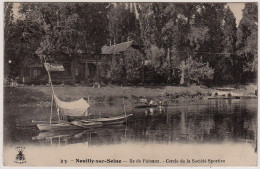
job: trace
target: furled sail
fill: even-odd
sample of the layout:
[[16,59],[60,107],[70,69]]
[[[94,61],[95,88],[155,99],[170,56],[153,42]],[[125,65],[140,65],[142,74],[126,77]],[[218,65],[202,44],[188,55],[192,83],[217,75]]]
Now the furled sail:
[[82,98],[76,101],[72,102],[66,102],[62,101],[55,95],[54,94],[54,98],[57,105],[59,109],[59,111],[65,115],[74,116],[86,116],[88,115],[87,111],[88,107],[90,107],[88,103]]

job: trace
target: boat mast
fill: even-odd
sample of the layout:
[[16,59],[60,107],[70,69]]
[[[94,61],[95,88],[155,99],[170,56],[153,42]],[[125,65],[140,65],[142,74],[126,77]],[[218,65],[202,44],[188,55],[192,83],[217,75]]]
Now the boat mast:
[[123,103],[124,109],[125,117],[126,119],[126,111],[125,107],[124,96],[123,97]]
[[52,111],[54,96],[54,88],[53,87],[51,78],[50,73],[47,67],[47,64],[45,56],[44,57],[43,55],[46,66],[45,67],[47,71],[50,83],[52,90],[52,96],[51,109],[50,121],[50,125],[51,125],[52,115]]
[[53,109],[52,111],[53,105],[53,101],[54,95],[52,93],[52,100],[51,105],[51,109],[50,122],[50,126],[52,123],[52,113]]

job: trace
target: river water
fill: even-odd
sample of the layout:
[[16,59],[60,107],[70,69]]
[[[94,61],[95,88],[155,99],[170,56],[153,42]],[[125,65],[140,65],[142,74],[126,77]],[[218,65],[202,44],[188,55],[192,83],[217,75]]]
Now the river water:
[[[32,120],[49,120],[49,107],[41,106],[5,107],[4,116],[4,147],[6,147],[6,154],[17,146],[30,147],[34,147],[38,152],[37,147],[45,147],[53,149],[59,147],[60,150],[65,149],[77,150],[78,145],[90,148],[94,151],[98,151],[102,146],[104,151],[107,147],[114,146],[113,151],[129,150],[121,147],[133,147],[133,150],[139,149],[149,154],[153,153],[152,150],[158,149],[158,144],[162,148],[157,151],[162,153],[174,145],[180,148],[190,146],[190,150],[199,145],[198,149],[203,150],[198,152],[202,153],[207,146],[212,147],[217,146],[219,151],[227,145],[234,145],[240,147],[246,146],[249,154],[255,157],[257,153],[257,99],[239,99],[227,100],[223,100],[210,100],[206,103],[193,105],[190,104],[170,106],[163,108],[139,109],[135,108],[131,105],[126,105],[126,112],[134,115],[127,120],[127,124],[123,125],[108,126],[87,130],[80,130],[56,132],[39,132]],[[93,117],[98,117],[115,116],[120,114],[124,114],[123,107],[120,103],[116,105],[96,105],[91,107],[90,114]],[[187,150],[180,152],[183,156]]]

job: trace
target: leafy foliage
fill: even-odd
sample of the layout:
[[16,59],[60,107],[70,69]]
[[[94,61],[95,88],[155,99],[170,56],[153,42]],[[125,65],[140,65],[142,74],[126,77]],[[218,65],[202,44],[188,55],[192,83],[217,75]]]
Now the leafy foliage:
[[[31,19],[23,18],[22,20],[19,18],[15,18],[13,15],[12,7],[13,9],[13,3],[6,3],[5,6],[6,6],[5,25],[5,62],[6,72],[8,68],[9,74],[9,76],[14,77],[18,76],[21,72],[23,74],[22,69],[26,64],[30,64],[35,58],[36,57],[34,52],[37,49],[44,34],[43,34],[41,26],[37,23],[30,20]],[[10,61],[11,63],[8,62]]]
[[109,24],[108,25],[110,39],[110,43],[114,43],[115,44],[119,43],[124,42],[131,39],[134,40],[138,40],[140,36],[140,33],[139,24],[136,18],[134,13],[130,11],[130,8],[127,8],[127,4],[125,3],[119,3],[116,5],[110,5],[112,6],[108,13]]
[[243,12],[243,17],[241,21],[240,22],[237,33],[237,39],[238,37],[237,46],[238,50],[237,52],[242,62],[244,71],[248,71],[255,72],[257,71],[257,49],[258,25],[258,8],[256,3],[246,3]]
[[[14,77],[19,75],[24,65],[31,63],[38,56],[47,56],[49,60],[71,60],[82,53],[86,53],[90,55],[98,55],[102,46],[106,44],[114,44],[132,40],[137,41],[141,47],[139,51],[128,49],[123,56],[112,57],[106,77],[112,81],[121,83],[141,81],[145,60],[150,63],[146,65],[154,72],[155,78],[160,77],[169,84],[173,84],[173,79],[180,75],[174,71],[186,69],[182,73],[188,80],[203,83],[210,81],[214,84],[237,82],[242,82],[243,77],[249,74],[255,77],[257,70],[257,61],[258,11],[256,3],[246,3],[243,12],[243,17],[237,29],[235,16],[225,3],[102,3],[19,3],[19,17],[15,18],[13,14],[14,3],[7,2],[5,6],[5,23],[4,27],[5,41],[5,72]],[[8,60],[12,60],[12,64],[8,64]]]
[[185,62],[183,62],[180,66],[181,69],[184,69],[185,74],[185,78],[189,80],[187,81],[194,82],[195,82],[199,84],[204,81],[213,79],[214,69],[211,68],[208,63],[205,64],[197,61],[193,59],[191,58],[193,57],[188,57]]
[[132,48],[128,48],[122,55],[117,55],[113,57],[112,56],[112,60],[110,64],[110,67],[107,73],[107,78],[111,81],[117,83],[135,82],[140,82],[141,80],[141,74],[143,66],[143,54],[141,53],[137,50]]

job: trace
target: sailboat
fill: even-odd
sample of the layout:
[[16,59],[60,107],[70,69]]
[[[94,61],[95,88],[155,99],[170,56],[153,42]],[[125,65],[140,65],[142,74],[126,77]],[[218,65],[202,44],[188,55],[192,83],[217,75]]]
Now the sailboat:
[[[52,70],[52,65],[46,62],[46,60],[44,56],[45,64],[44,62],[44,66],[46,69],[48,74],[49,80],[52,90],[52,94],[51,111],[49,123],[48,121],[34,121],[40,131],[64,130],[68,130],[87,129],[93,127],[99,127],[103,125],[121,124],[125,122],[126,121],[128,117],[132,116],[132,114],[127,115],[125,109],[125,105],[124,107],[125,115],[121,116],[105,118],[89,119],[87,119],[88,113],[87,109],[91,106],[82,98],[76,101],[70,102],[65,102],[59,99],[55,94],[51,79],[50,71]],[[59,121],[52,121],[53,103],[55,100],[57,110],[58,120]]]

